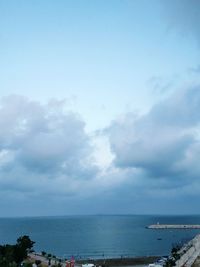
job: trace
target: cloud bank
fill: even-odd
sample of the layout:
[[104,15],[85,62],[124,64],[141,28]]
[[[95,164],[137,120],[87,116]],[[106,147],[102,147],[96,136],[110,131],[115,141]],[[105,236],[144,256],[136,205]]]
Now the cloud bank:
[[20,96],[11,96],[6,98],[2,99],[0,107],[0,180],[1,188],[8,192],[13,190],[34,193],[41,192],[45,193],[71,194],[79,188],[80,184],[95,177],[98,169],[91,161],[91,154],[92,148],[89,138],[84,129],[84,123],[78,115],[73,113],[65,113],[60,102],[52,101],[45,105],[32,101]]
[[[110,138],[111,149],[115,156],[114,164],[118,167],[123,169],[130,168],[141,170],[146,178],[151,179],[151,185],[147,182],[150,188],[161,186],[161,189],[166,190],[169,188],[175,188],[177,192],[184,188],[189,193],[199,192],[199,187],[195,185],[199,183],[200,169],[199,165],[200,151],[200,137],[199,133],[200,115],[200,89],[196,87],[191,89],[178,91],[169,98],[164,100],[153,107],[148,114],[138,117],[131,113],[126,115],[119,120],[115,121],[108,130]],[[155,184],[154,180],[158,181]]]
[[[198,86],[193,88],[180,90],[153,106],[149,112],[142,116],[132,113],[125,114],[111,123],[109,127],[92,136],[88,135],[84,130],[85,124],[79,115],[65,111],[65,103],[61,101],[51,101],[45,105],[21,96],[12,96],[1,99],[0,110],[0,196],[2,203],[7,199],[7,207],[15,202],[21,205],[25,202],[38,207],[38,199],[52,203],[57,207],[63,202],[64,207],[59,211],[64,214],[67,206],[70,213],[73,209],[77,212],[77,206],[84,210],[95,212],[95,208],[109,212],[114,209],[118,212],[117,206],[122,212],[126,205],[126,211],[140,210],[141,206],[145,207],[147,202],[155,209],[158,198],[160,203],[169,199],[184,196],[184,202],[187,197],[197,197],[200,192],[200,185],[199,181],[200,171],[199,159],[200,155],[200,90]],[[42,213],[44,208],[39,209]]]

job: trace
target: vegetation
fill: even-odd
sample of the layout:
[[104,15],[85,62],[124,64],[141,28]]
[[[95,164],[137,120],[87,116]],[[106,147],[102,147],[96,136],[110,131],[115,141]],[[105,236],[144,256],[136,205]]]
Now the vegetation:
[[170,258],[166,261],[165,265],[166,267],[170,267],[175,266],[177,260],[180,259],[180,251],[181,245],[179,244],[177,244],[173,246],[171,252],[171,257],[168,257]]
[[31,250],[35,242],[30,240],[29,236],[24,235],[24,236],[21,237],[17,239],[17,243],[14,245],[10,245],[8,244],[4,245],[0,245],[0,266],[3,267],[15,267],[20,266],[21,262],[25,259],[26,259],[28,254]]
[[42,256],[46,256],[48,254],[44,251],[41,252]]

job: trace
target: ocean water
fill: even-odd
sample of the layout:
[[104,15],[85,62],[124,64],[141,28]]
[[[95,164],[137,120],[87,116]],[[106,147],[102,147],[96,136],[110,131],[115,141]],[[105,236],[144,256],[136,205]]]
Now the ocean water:
[[141,216],[137,215],[117,216],[104,216],[77,216],[55,217],[16,218],[0,218],[0,244],[11,243],[15,243],[18,237],[24,235],[29,235],[32,240],[36,242],[34,249],[38,252],[45,251],[60,257],[65,258],[72,256],[76,258],[96,258],[119,257],[130,257],[156,255],[169,255],[173,244],[184,242],[194,237],[200,230],[153,230],[144,228],[148,225],[157,223],[172,224],[200,224],[200,216]]

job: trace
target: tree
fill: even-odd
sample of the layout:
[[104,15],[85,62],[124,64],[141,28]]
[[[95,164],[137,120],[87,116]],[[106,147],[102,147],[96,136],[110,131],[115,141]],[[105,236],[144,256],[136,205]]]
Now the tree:
[[17,239],[17,244],[20,248],[21,247],[27,251],[31,250],[35,242],[30,239],[29,236],[25,235]]
[[46,256],[47,253],[44,251],[41,252],[42,256]]
[[22,261],[26,258],[27,258],[28,253],[31,249],[33,246],[35,242],[30,239],[29,236],[25,236],[27,235],[23,236],[17,239],[17,244],[15,246],[15,261],[16,263],[20,263]]
[[31,239],[27,236],[23,236],[17,239],[17,244],[13,245],[6,245],[0,246],[0,266],[3,267],[8,267],[15,266],[20,263],[25,259],[27,258],[27,255],[30,250],[35,242],[31,241]]
[[40,260],[36,260],[35,263],[38,267],[41,263],[41,261]]

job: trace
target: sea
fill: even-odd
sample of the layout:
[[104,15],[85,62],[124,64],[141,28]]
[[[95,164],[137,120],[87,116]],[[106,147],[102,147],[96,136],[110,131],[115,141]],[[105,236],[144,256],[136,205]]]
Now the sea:
[[182,244],[193,238],[196,234],[200,233],[200,230],[192,230],[188,229],[176,230],[178,229],[159,230],[147,229],[146,226],[157,223],[164,224],[200,224],[200,216],[172,216],[150,215],[114,215],[110,216],[106,215],[92,215],[90,216],[70,216],[48,217],[7,218],[0,218],[0,244],[14,244],[19,236],[28,235],[35,243],[34,248],[36,252],[44,251],[61,258],[68,258],[73,256],[77,259],[117,258],[125,257],[158,256],[165,256],[169,255],[173,245]]

